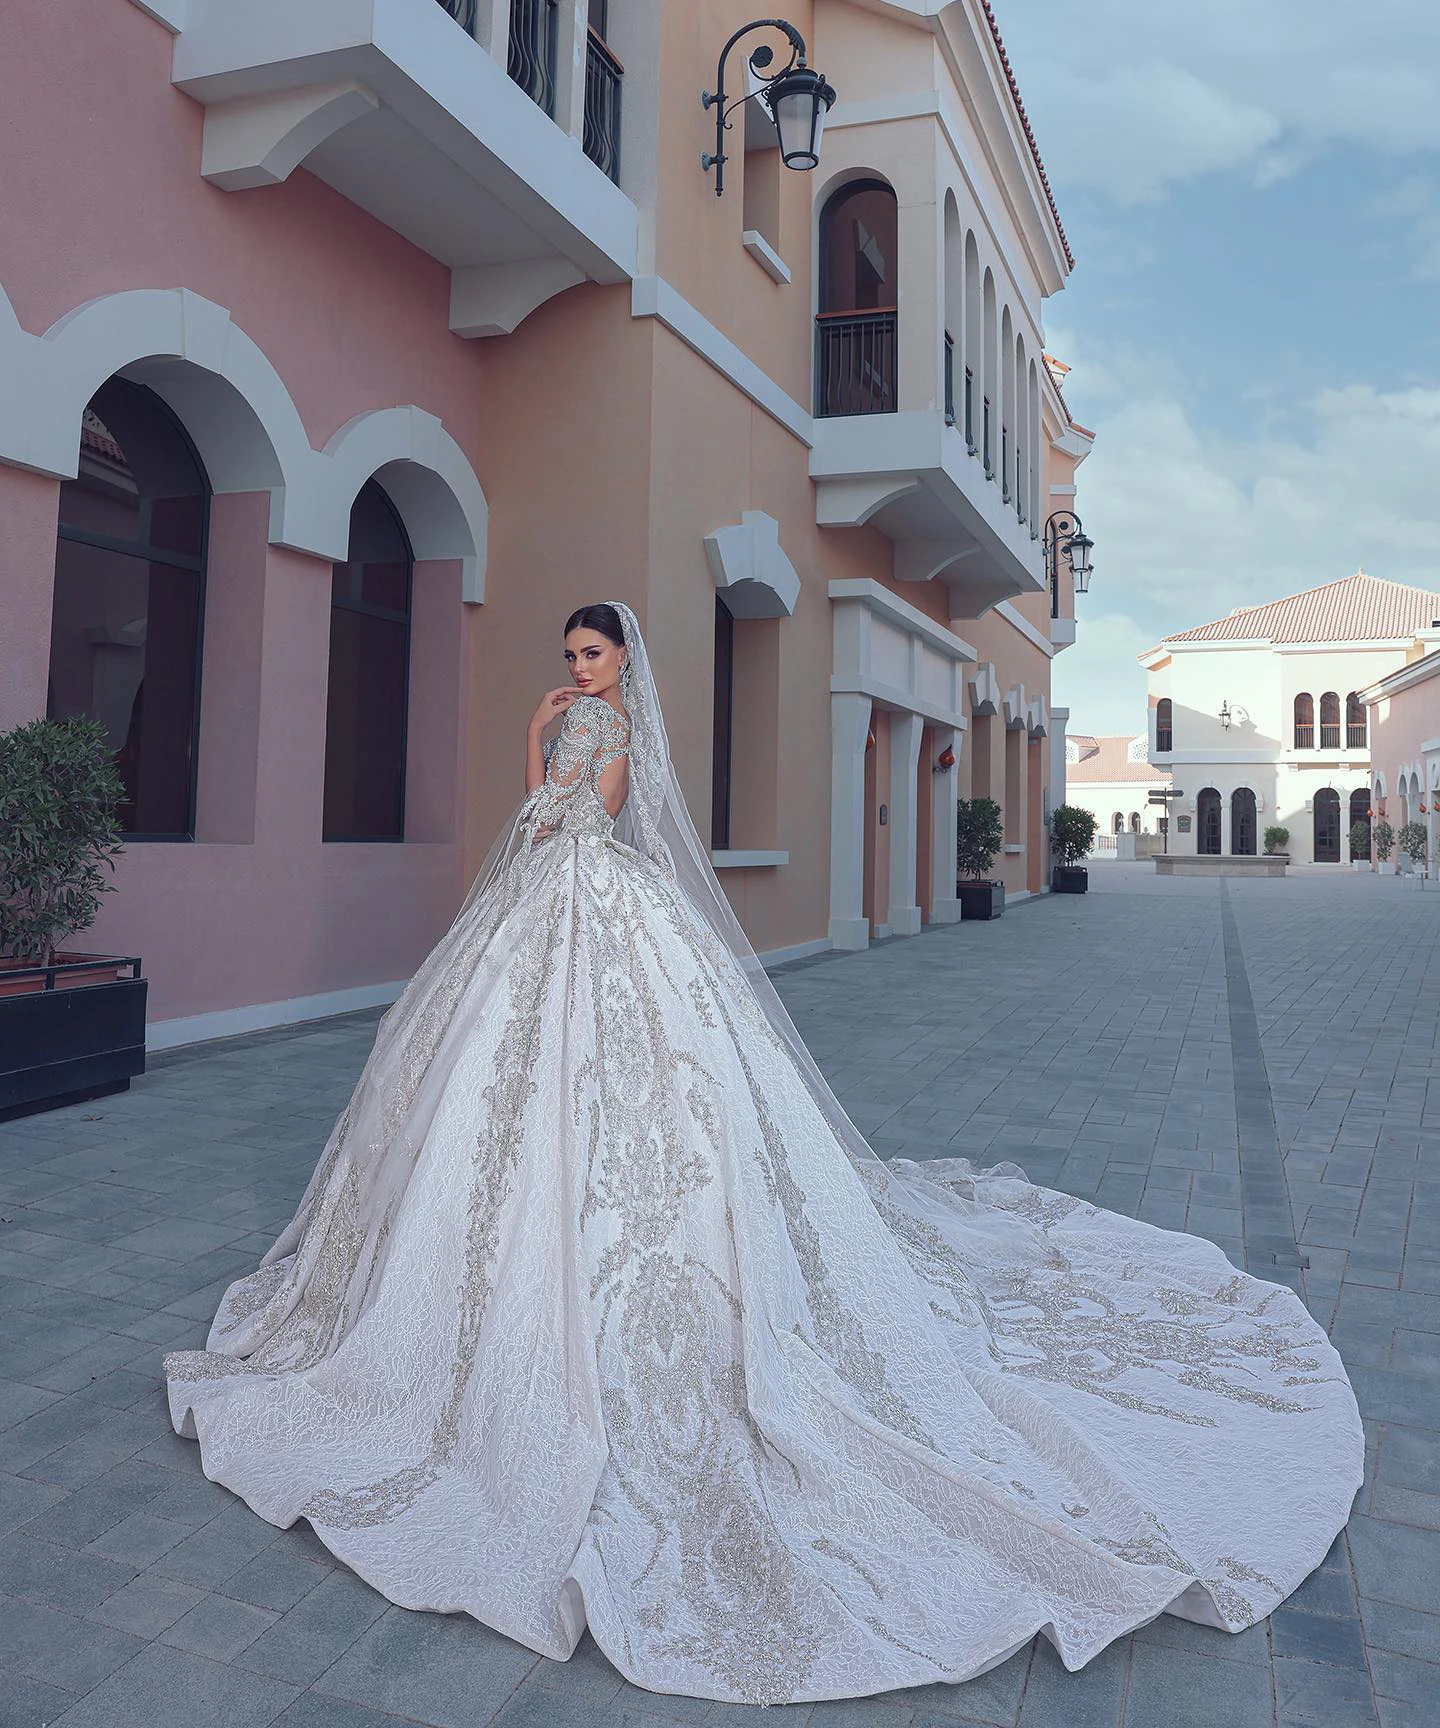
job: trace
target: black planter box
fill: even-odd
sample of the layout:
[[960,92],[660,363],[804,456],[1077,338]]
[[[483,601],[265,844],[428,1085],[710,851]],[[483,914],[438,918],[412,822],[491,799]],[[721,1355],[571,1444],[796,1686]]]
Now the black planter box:
[[145,1071],[145,1012],[148,981],[141,976],[139,959],[115,959],[104,962],[112,973],[129,968],[132,975],[93,983],[62,984],[65,976],[83,977],[86,969],[105,975],[88,955],[83,964],[62,962],[52,967],[0,972],[0,980],[39,977],[47,987],[20,993],[0,995],[0,1121],[128,1089],[132,1077]]
[[1057,866],[1053,869],[1051,886],[1054,893],[1081,894],[1088,892],[1088,869],[1083,866]]
[[956,890],[961,909],[962,920],[986,920],[1003,916],[1005,901],[1004,883],[997,881],[959,880]]

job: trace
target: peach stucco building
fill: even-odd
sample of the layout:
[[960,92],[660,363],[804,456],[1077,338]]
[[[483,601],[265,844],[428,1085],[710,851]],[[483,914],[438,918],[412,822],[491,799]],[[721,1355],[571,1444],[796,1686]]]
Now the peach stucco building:
[[[1351,832],[1373,809],[1399,827],[1384,801],[1392,787],[1415,797],[1425,779],[1421,733],[1431,738],[1440,730],[1433,706],[1427,723],[1424,698],[1403,704],[1407,718],[1392,720],[1392,678],[1440,641],[1440,595],[1359,573],[1174,634],[1142,658],[1149,673],[1149,747],[1154,765],[1170,769],[1179,790],[1169,850],[1183,854],[1256,854],[1268,825],[1289,829],[1288,852],[1294,862],[1340,864],[1369,858],[1369,845],[1352,861]],[[1372,732],[1372,718],[1383,715],[1395,734],[1382,746]]]
[[[523,725],[543,688],[563,680],[559,629],[573,606],[609,596],[631,602],[648,632],[683,781],[732,901],[761,952],[790,957],[954,919],[953,801],[985,791],[1003,804],[1010,893],[1044,890],[1058,747],[1049,662],[1075,636],[1069,568],[1047,571],[1042,524],[1072,505],[1090,435],[1071,421],[1042,341],[1042,310],[1073,262],[988,3],[797,1],[786,12],[838,93],[815,173],[787,173],[758,102],[735,115],[723,198],[698,160],[715,136],[701,102],[723,41],[753,14],[734,0],[80,0],[10,30],[0,76],[8,244],[0,261],[1,728],[48,713],[93,712],[107,727],[126,781],[127,852],[89,948],[142,955],[151,981],[152,1043],[180,1042],[389,1000],[448,922],[495,831],[523,792]],[[737,91],[756,35],[729,62]]]
[[1425,832],[1424,860],[1408,859],[1402,854],[1390,861],[1404,870],[1420,868],[1433,880],[1440,865],[1440,685],[1440,609],[1436,607],[1424,628],[1417,628],[1406,649],[1404,665],[1359,693],[1368,711],[1371,741],[1372,804],[1376,818],[1388,821],[1397,835],[1407,824],[1418,823]]

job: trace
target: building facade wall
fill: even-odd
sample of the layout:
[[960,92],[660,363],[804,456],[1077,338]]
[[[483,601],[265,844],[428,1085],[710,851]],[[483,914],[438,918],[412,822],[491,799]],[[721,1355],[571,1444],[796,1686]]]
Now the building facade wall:
[[[19,32],[0,78],[13,234],[0,280],[0,366],[35,386],[25,408],[0,415],[0,503],[7,525],[0,726],[45,711],[58,497],[87,399],[116,371],[158,390],[187,429],[212,483],[196,829],[190,844],[131,843],[89,946],[143,954],[161,1043],[388,998],[445,927],[495,833],[523,793],[523,727],[543,689],[564,682],[560,626],[576,605],[623,598],[639,613],[661,684],[677,766],[703,836],[709,829],[717,581],[737,609],[731,840],[716,865],[751,938],[763,953],[802,952],[953,919],[953,798],[977,784],[971,672],[983,663],[1002,692],[980,776],[1008,808],[1002,875],[1012,892],[1040,891],[1048,880],[1050,599],[1038,580],[1040,520],[1052,496],[1071,498],[1079,443],[1041,357],[1040,305],[1064,280],[1063,248],[1008,128],[982,149],[930,22],[817,0],[790,14],[842,91],[820,173],[782,173],[737,114],[723,200],[694,164],[707,127],[694,95],[713,82],[716,49],[750,14],[733,0],[615,0],[612,40],[627,69],[617,227],[629,209],[634,241],[594,261],[598,240],[572,236],[540,289],[521,268],[518,317],[495,298],[511,279],[443,256],[452,243],[391,214],[346,131],[296,167],[267,156],[226,176],[213,170],[221,144],[236,153],[238,69],[215,98],[188,43],[137,6],[81,0],[82,18]],[[871,416],[853,474],[889,468],[921,419],[943,409],[943,332],[967,345],[966,238],[995,287],[995,332],[981,331],[1013,433],[1014,497],[1005,510],[949,428],[942,463],[955,464],[1006,604],[968,585],[964,560],[928,568],[910,522],[819,506],[812,387],[820,210],[835,187],[864,172],[887,178],[899,195],[899,412]],[[343,558],[350,503],[371,477],[387,488],[416,550],[405,841],[329,845],[320,838],[332,562]],[[779,282],[743,238],[757,221],[792,279]],[[432,216],[442,228],[454,170],[437,160]],[[939,467],[901,478],[940,497],[950,484]],[[977,6],[969,50],[999,63]],[[450,44],[427,10],[415,17],[441,56]],[[77,116],[95,148],[76,169]],[[466,340],[452,324],[507,332]]]

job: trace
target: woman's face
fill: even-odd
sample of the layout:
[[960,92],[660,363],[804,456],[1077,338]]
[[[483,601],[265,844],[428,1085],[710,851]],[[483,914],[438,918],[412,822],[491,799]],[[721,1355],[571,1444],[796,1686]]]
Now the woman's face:
[[568,670],[576,686],[588,694],[600,696],[618,686],[626,654],[626,649],[595,630],[576,628],[564,638],[564,655]]

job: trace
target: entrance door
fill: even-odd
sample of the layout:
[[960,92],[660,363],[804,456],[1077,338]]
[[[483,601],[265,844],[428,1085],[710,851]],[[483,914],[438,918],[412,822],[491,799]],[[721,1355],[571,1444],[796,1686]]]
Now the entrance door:
[[1313,811],[1314,839],[1314,862],[1340,863],[1340,805],[1339,794],[1331,788],[1316,792]]
[[1249,788],[1238,788],[1231,795],[1232,855],[1255,856],[1257,851],[1257,810],[1255,793]]
[[1215,788],[1204,788],[1197,796],[1197,852],[1201,855],[1220,855],[1222,850],[1222,819],[1221,796]]
[[1364,831],[1363,841],[1358,848],[1352,844],[1352,858],[1364,860],[1368,862],[1371,848],[1370,837],[1370,793],[1364,788],[1352,791],[1349,803],[1349,816],[1351,827],[1358,823],[1363,825]]

